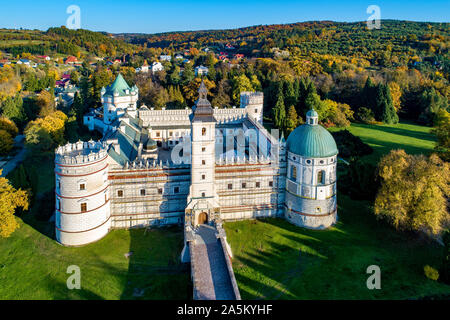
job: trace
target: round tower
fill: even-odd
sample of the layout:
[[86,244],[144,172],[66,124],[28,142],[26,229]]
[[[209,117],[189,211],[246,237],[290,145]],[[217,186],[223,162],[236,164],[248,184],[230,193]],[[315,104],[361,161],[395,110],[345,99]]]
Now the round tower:
[[286,219],[295,225],[315,229],[326,229],[337,221],[336,182],[337,157],[338,151],[334,138],[325,128],[318,124],[318,113],[311,109],[307,114],[305,124],[295,129],[289,136],[287,142],[287,173],[286,182],[285,215]]
[[77,246],[87,244],[100,239],[108,233],[110,226],[110,210],[108,172],[108,156],[105,144],[92,141],[86,142],[79,142],[62,146],[56,149],[55,156],[55,194],[56,198],[55,219],[56,237],[57,241],[66,246]]

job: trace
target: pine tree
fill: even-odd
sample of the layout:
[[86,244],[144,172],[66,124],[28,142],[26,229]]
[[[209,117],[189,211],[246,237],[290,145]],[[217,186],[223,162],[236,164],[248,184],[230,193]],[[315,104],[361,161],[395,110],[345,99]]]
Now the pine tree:
[[383,103],[381,107],[382,110],[381,121],[388,124],[394,124],[398,123],[399,119],[395,109],[389,87],[388,85],[382,85],[382,90],[384,94],[384,98]]
[[371,78],[372,77],[368,77],[364,86],[361,92],[360,103],[359,107],[363,107],[367,108],[371,110],[375,113],[375,107],[376,91],[376,87]]
[[292,105],[296,105],[297,102],[296,97],[296,92],[295,94],[293,83],[289,81],[286,81],[283,87],[284,87],[284,90],[285,104],[290,106]]
[[79,124],[82,124],[83,120],[83,116],[85,112],[85,110],[82,98],[78,91],[77,93],[76,91],[74,98],[71,108],[75,114],[77,120]]
[[291,132],[298,126],[299,122],[298,115],[295,109],[294,105],[291,105],[288,110],[288,112],[286,122],[286,129],[288,135]]
[[274,123],[275,127],[284,131],[286,119],[286,111],[285,107],[283,94],[281,85],[278,94],[277,101],[274,108],[273,109]]

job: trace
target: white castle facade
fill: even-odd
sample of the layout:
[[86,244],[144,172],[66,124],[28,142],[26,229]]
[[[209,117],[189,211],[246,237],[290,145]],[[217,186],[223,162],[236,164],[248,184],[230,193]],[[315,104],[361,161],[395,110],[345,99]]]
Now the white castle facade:
[[120,73],[113,84],[102,90],[103,111],[91,111],[84,116],[84,124],[103,133],[101,141],[78,142],[57,148],[55,156],[56,198],[55,228],[57,241],[66,246],[79,246],[99,240],[112,229],[180,224],[195,226],[214,221],[248,219],[260,217],[282,217],[299,226],[321,229],[331,226],[337,220],[336,183],[337,148],[334,140],[327,130],[319,125],[317,113],[313,110],[307,113],[307,123],[294,130],[286,141],[271,134],[262,126],[263,112],[263,94],[259,92],[242,92],[240,108],[213,108],[207,99],[207,89],[202,82],[199,92],[199,98],[192,109],[154,110],[143,105],[137,109],[138,87],[129,87]]

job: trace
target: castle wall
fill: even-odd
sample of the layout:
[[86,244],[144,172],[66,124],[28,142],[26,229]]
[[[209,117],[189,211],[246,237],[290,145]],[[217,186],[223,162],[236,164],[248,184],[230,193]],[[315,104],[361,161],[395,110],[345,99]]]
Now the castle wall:
[[283,214],[285,175],[285,169],[283,163],[279,166],[273,166],[267,162],[265,163],[222,165],[216,165],[216,187],[219,197],[221,217],[224,220],[237,220],[261,217],[279,216]]
[[[190,184],[190,174],[189,167],[185,166],[180,166],[180,168],[166,168],[162,167],[147,169],[133,169],[115,170],[110,173],[108,178],[110,182],[111,194],[111,215],[112,219],[111,228],[125,228],[182,223]],[[144,190],[143,195],[140,190]]]

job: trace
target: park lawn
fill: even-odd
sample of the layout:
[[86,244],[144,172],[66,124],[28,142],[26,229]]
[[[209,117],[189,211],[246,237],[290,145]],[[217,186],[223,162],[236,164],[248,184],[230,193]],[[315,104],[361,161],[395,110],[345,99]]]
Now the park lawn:
[[[243,299],[399,299],[422,298],[431,296],[450,297],[450,286],[427,279],[422,271],[425,264],[439,268],[443,255],[443,248],[435,243],[427,243],[410,235],[398,233],[382,223],[375,220],[367,202],[352,200],[341,194],[338,198],[338,209],[339,221],[335,226],[327,230],[313,230],[297,227],[280,218],[228,222],[224,224],[233,255],[233,266],[237,282]],[[366,270],[369,265],[378,265],[381,270],[381,290],[369,290],[366,285],[367,277]]]
[[[295,226],[282,219],[266,219],[224,223],[228,239],[234,255],[233,266],[242,297],[246,299],[396,299],[419,298],[435,295],[450,295],[450,286],[429,280],[423,275],[423,267],[428,264],[439,269],[442,258],[443,248],[435,243],[426,243],[411,235],[399,233],[383,223],[375,220],[370,202],[353,200],[342,194],[338,194],[338,209],[339,221],[335,226],[327,230],[310,230]],[[381,156],[393,149],[402,149],[411,154],[429,154],[434,149],[435,137],[429,132],[431,128],[408,123],[401,123],[396,125],[377,125],[353,124],[347,129],[352,133],[374,148],[374,152],[362,159],[377,164]],[[371,265],[377,265],[381,267],[382,290],[368,290],[366,286],[367,277],[366,268]],[[330,128],[330,131],[344,130],[340,128]]]
[[352,123],[350,127],[346,128],[337,128],[333,127],[329,129],[332,132],[347,129],[353,134],[361,138],[363,142],[368,144],[374,149],[373,153],[362,158],[367,161],[377,164],[380,157],[388,153],[393,149],[404,149],[406,153],[413,154],[428,154],[432,152],[436,142],[435,136],[430,133],[431,128],[407,122],[403,122],[393,125],[382,124],[376,125],[356,123]]
[[[54,227],[47,222],[34,221],[32,226],[20,220],[20,227],[8,238],[0,240],[0,299],[189,299],[191,294],[189,269],[180,263],[179,255],[183,245],[183,233],[181,228],[175,227],[147,230],[141,229],[115,230],[99,241],[82,247],[63,247],[57,243],[52,235]],[[81,271],[81,290],[67,290],[66,281],[69,276],[66,272],[69,265],[78,265]],[[127,252],[134,252],[129,258],[124,257]],[[28,217],[28,222],[32,221],[33,217]]]

